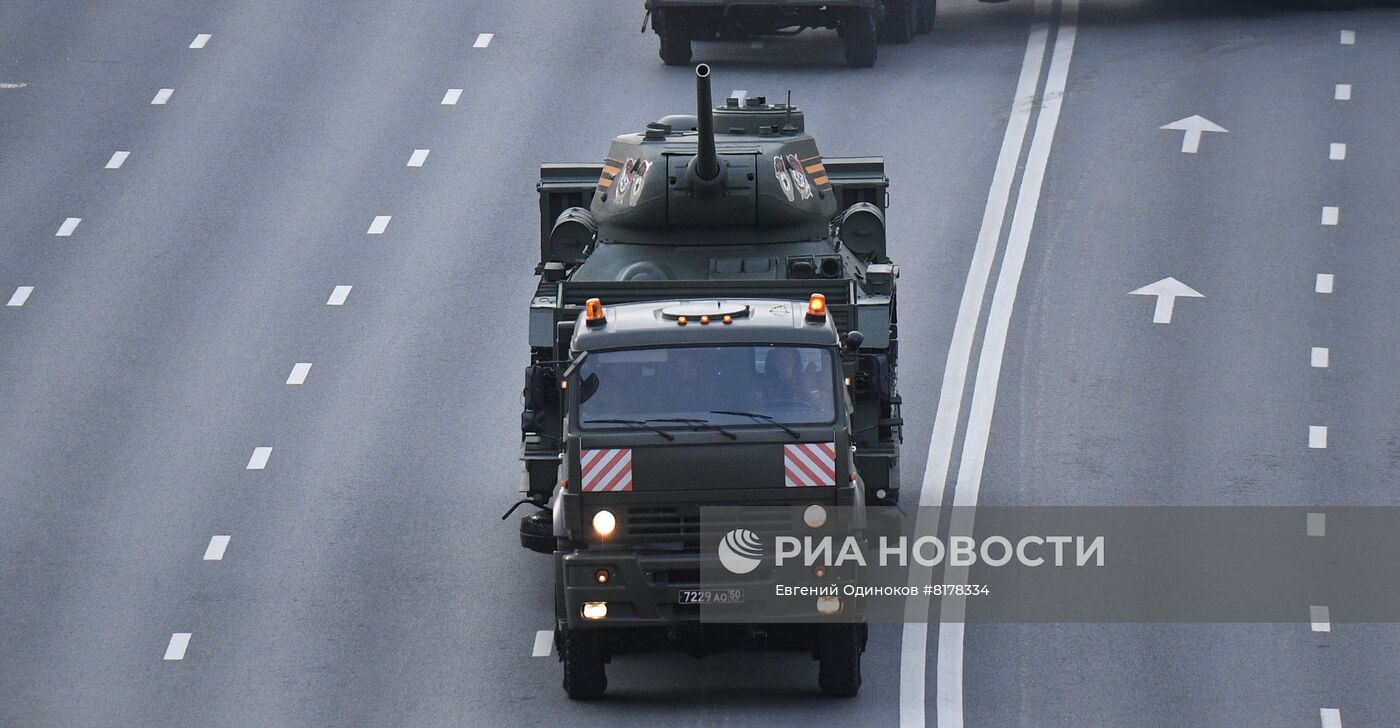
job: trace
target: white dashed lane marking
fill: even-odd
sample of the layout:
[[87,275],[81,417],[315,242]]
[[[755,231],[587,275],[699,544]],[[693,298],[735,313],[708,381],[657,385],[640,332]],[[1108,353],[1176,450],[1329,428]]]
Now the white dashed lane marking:
[[489,46],[494,36],[492,33],[480,33],[477,37],[473,45],[474,48],[485,48]]
[[170,638],[169,642],[164,655],[164,660],[171,661],[183,660],[191,637],[191,633],[173,633]]
[[391,219],[391,216],[381,215],[374,218],[367,231],[367,234],[375,235],[384,233]]
[[1325,226],[1334,226],[1339,224],[1339,207],[1333,206],[1324,206],[1321,215],[1321,224]]
[[81,222],[82,218],[70,217],[65,219],[58,229],[55,234],[56,237],[66,237],[71,236]]
[[1320,293],[1329,294],[1333,292],[1334,288],[1334,274],[1320,274],[1316,274],[1315,292]]
[[1326,347],[1312,347],[1311,352],[1311,366],[1315,368],[1328,368],[1330,361],[1330,350]]
[[1306,517],[1306,532],[1309,537],[1324,537],[1326,532],[1326,513],[1308,513]]
[[415,149],[412,153],[407,163],[407,167],[422,167],[429,154],[429,149]]
[[1335,161],[1345,160],[1347,153],[1347,145],[1344,143],[1331,143],[1329,149],[1329,159]]
[[313,363],[305,362],[293,364],[294,365],[286,381],[287,385],[300,385],[304,383]]
[[211,34],[197,34],[188,47],[192,49],[203,49],[211,38]]
[[151,105],[165,105],[171,97],[173,95],[174,89],[168,88],[161,88],[151,101]]
[[34,286],[19,286],[14,292],[8,301],[7,306],[14,307],[20,307],[24,305],[34,290]]
[[353,287],[349,285],[336,285],[332,293],[327,301],[327,306],[340,306],[344,304]]
[[535,637],[532,653],[532,657],[547,657],[551,655],[553,651],[553,630],[538,630]]
[[1309,426],[1309,447],[1313,449],[1325,449],[1327,446],[1327,426]]
[[273,448],[264,446],[265,447],[255,447],[246,467],[247,470],[260,470],[265,469]]
[[1351,30],[1341,30],[1339,41],[1343,45],[1355,45],[1355,31]]
[[121,168],[131,152],[128,151],[115,151],[104,167],[106,169],[117,169]]
[[1342,728],[1342,723],[1339,709],[1333,708],[1320,708],[1321,728]]
[[441,105],[453,105],[457,104],[463,92],[464,89],[454,88],[447,90],[441,102]]
[[1336,84],[1334,94],[1334,100],[1344,101],[1351,100],[1353,88],[1351,84]]
[[207,561],[221,561],[223,558],[231,537],[228,535],[217,535],[212,536],[204,554],[203,559]]
[[1309,608],[1310,613],[1311,629],[1315,632],[1331,632],[1330,619],[1330,609],[1326,606],[1318,606],[1314,605]]

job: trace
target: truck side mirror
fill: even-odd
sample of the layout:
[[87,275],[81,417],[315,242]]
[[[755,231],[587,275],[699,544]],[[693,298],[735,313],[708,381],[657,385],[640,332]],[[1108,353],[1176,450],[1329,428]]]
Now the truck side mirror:
[[841,344],[843,348],[848,351],[854,351],[860,348],[864,340],[863,334],[857,330],[852,330],[841,336]]

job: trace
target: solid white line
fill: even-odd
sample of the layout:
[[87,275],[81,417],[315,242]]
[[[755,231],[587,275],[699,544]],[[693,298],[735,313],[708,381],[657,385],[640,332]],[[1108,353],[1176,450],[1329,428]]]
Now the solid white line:
[[547,657],[552,654],[554,643],[553,638],[554,634],[552,630],[538,630],[536,633],[532,651],[532,657]]
[[340,306],[344,304],[353,287],[349,285],[336,285],[328,300],[326,305],[331,306]]
[[1345,160],[1347,153],[1347,145],[1344,143],[1331,143],[1329,149],[1329,159],[1336,161]]
[[1310,606],[1310,614],[1311,628],[1313,632],[1331,632],[1330,617],[1330,609],[1326,606]]
[[303,362],[301,363],[295,363],[286,381],[287,385],[300,385],[304,383],[313,363]]
[[1321,219],[1321,224],[1325,226],[1334,226],[1339,224],[1339,207],[1333,206],[1324,206],[1322,210]]
[[1327,426],[1309,426],[1309,447],[1313,449],[1325,449],[1327,446]]
[[381,215],[374,218],[366,233],[372,235],[383,234],[391,219],[391,216]]
[[1336,84],[1334,94],[1334,99],[1344,101],[1351,100],[1352,96],[1352,84]]
[[69,217],[62,223],[55,234],[56,237],[66,237],[71,236],[80,223],[82,218],[73,217]]
[[151,105],[165,105],[173,94],[174,89],[168,88],[162,88],[157,93],[151,102]]
[[265,468],[272,451],[272,447],[264,447],[255,447],[246,467],[247,470],[261,470]]
[[441,105],[453,105],[457,104],[463,92],[463,89],[457,88],[447,90],[441,102]]
[[173,633],[171,637],[164,655],[164,660],[171,661],[183,660],[191,637],[191,633]]
[[415,149],[412,153],[407,163],[407,167],[422,167],[429,154],[429,149]]
[[20,307],[24,305],[34,290],[34,286],[19,286],[8,301],[7,306],[14,307]]
[[[966,279],[947,356],[924,475],[919,486],[915,530],[917,536],[933,534],[939,525],[936,510],[943,502],[966,377],[985,293],[993,266],[1021,150],[1026,137],[1048,39],[1048,27],[1042,19],[1031,30],[993,178],[989,190],[977,242]],[[920,728],[926,724],[926,675],[930,598],[920,596],[907,599],[901,643],[900,684],[900,725],[904,728]],[[910,567],[909,585],[920,586],[931,583],[934,569],[916,564]],[[1036,16],[1040,19],[1049,0],[1036,0]],[[940,645],[947,629],[961,630],[961,625],[940,625]]]
[[131,152],[128,151],[115,151],[104,167],[106,169],[117,169],[121,168]]
[[494,36],[492,33],[480,33],[476,39],[473,45],[474,48],[485,48],[489,46]]
[[1333,708],[1320,708],[1321,728],[1342,728],[1342,723],[1339,709]]
[[212,536],[204,554],[203,559],[207,561],[221,561],[223,557],[231,537],[228,535],[217,535]]
[[211,38],[211,34],[197,34],[188,47],[192,49],[203,49]]
[[1311,365],[1315,368],[1326,368],[1329,366],[1330,354],[1328,347],[1312,347],[1311,352]]
[[1306,532],[1309,537],[1324,537],[1326,530],[1326,513],[1308,513],[1306,519]]
[[1355,31],[1351,30],[1341,30],[1339,41],[1343,45],[1355,45]]
[[1334,282],[1335,278],[1334,274],[1316,274],[1315,292],[1329,294],[1333,292],[1334,288]]

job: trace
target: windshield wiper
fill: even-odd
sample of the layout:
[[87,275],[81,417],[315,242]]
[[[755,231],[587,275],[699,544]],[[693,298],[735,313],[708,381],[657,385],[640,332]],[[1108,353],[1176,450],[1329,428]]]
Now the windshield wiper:
[[766,414],[742,411],[710,411],[711,414],[716,414],[748,417],[760,421],[762,421],[780,428],[795,439],[800,439],[800,433],[794,429],[780,422],[775,418]]
[[592,419],[588,420],[584,420],[583,424],[620,424],[633,426],[647,429],[660,435],[669,441],[675,440],[674,435],[658,427],[651,425],[646,421],[626,419]]
[[718,432],[720,434],[732,440],[737,440],[737,435],[705,419],[697,418],[665,418],[663,419],[653,419],[648,421],[653,422],[659,422],[691,424]]

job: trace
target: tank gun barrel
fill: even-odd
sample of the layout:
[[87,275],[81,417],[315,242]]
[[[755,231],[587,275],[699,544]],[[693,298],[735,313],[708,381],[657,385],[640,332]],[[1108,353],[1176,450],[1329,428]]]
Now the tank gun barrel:
[[696,176],[705,181],[713,180],[719,175],[720,169],[716,152],[709,65],[701,63],[695,68],[697,96],[697,151],[693,169]]

